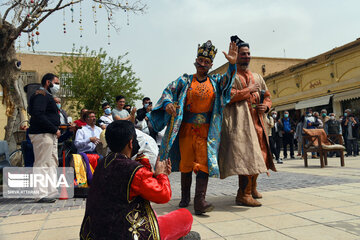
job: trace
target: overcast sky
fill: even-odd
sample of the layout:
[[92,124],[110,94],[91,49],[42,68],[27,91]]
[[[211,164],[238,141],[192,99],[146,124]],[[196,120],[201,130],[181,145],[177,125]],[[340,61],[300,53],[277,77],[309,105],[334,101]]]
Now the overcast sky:
[[[97,50],[101,47],[114,57],[129,51],[128,58],[132,64],[137,76],[141,79],[142,92],[156,102],[167,84],[184,73],[192,74],[195,70],[193,65],[196,55],[197,45],[210,39],[218,49],[213,69],[225,63],[225,59],[221,51],[227,51],[230,36],[236,34],[242,39],[250,43],[252,55],[267,57],[309,58],[350,42],[360,37],[359,29],[360,17],[360,0],[354,0],[216,0],[146,0],[145,2],[149,7],[144,15],[138,15],[130,14],[130,26],[126,25],[126,15],[123,11],[114,14],[117,24],[121,28],[119,32],[111,31],[111,45],[107,45],[107,23],[103,8],[97,8],[98,27],[95,35],[95,31],[91,4],[83,4],[84,31],[81,39],[79,29],[79,5],[74,6],[74,16],[75,22],[71,24],[71,12],[68,8],[65,13],[67,33],[63,35],[63,11],[56,13],[40,26],[40,44],[36,46],[36,50],[70,52],[74,43],[78,46],[87,46],[91,49]],[[25,45],[26,38],[22,37]]]

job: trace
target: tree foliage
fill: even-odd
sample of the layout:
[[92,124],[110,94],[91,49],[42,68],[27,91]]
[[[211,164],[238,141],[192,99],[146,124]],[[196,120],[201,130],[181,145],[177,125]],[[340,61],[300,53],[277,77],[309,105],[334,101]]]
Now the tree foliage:
[[[14,43],[21,33],[27,33],[29,37],[36,33],[36,29],[54,13],[60,10],[67,8],[71,10],[73,6],[86,2],[91,2],[94,4],[100,4],[107,12],[109,23],[116,28],[116,25],[111,16],[115,15],[117,10],[128,13],[143,13],[147,7],[141,0],[131,0],[127,1],[119,0],[0,0],[0,84],[3,90],[3,101],[6,105],[7,124],[5,128],[5,139],[9,144],[10,152],[16,148],[16,144],[13,133],[18,130],[17,123],[22,122],[27,119],[26,114],[27,104],[25,95],[23,91],[22,83],[19,79],[21,65],[17,58]],[[86,14],[89,10],[84,10],[84,16],[88,17],[92,15]],[[28,42],[28,46],[34,45],[33,39]]]
[[129,60],[125,60],[127,53],[116,58],[109,57],[106,52],[102,49],[97,52],[93,50],[91,51],[86,47],[75,50],[69,55],[64,55],[61,63],[57,66],[57,70],[60,77],[66,76],[60,85],[63,89],[66,96],[66,101],[71,100],[71,105],[75,110],[79,110],[83,107],[94,110],[99,116],[102,112],[101,105],[104,101],[115,104],[115,97],[119,95],[125,95],[127,103],[134,105],[134,100],[139,100],[143,98],[139,88],[140,79],[136,77]]

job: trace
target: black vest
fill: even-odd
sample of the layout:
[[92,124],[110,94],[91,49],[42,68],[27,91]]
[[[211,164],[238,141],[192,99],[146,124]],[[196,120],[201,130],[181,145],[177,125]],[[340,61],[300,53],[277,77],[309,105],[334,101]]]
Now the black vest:
[[144,199],[139,196],[130,201],[129,198],[131,183],[135,174],[139,168],[144,167],[139,163],[119,154],[110,153],[104,160],[100,161],[94,173],[92,183],[87,200],[85,215],[82,224],[80,234],[80,239],[94,239],[92,240],[105,239],[113,240],[120,239],[149,239],[160,240],[160,235],[157,220],[149,201]]
[[336,120],[329,120],[325,123],[328,125],[328,134],[340,134],[339,130],[340,122]]

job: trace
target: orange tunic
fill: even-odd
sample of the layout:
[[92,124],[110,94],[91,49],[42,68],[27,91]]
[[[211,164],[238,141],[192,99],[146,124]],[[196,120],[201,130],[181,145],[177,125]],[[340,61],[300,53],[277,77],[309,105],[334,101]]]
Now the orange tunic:
[[[236,90],[236,94],[237,96],[232,99],[231,102],[244,100],[246,99],[252,118],[258,138],[264,160],[266,165],[268,169],[276,170],[272,160],[271,154],[269,149],[267,137],[263,127],[264,125],[263,118],[260,118],[256,108],[257,107],[253,107],[260,102],[260,97],[258,92],[250,93],[248,86],[250,82],[255,83],[253,75],[250,71],[237,71],[237,75],[241,81],[242,85],[244,88],[240,90]],[[272,104],[269,91],[266,91],[264,100],[263,104],[264,104],[270,109]]]
[[[187,123],[183,120],[179,133],[179,142],[181,158],[180,165],[180,171],[185,173],[193,171],[196,173],[202,171],[208,174],[207,151],[207,140],[209,128],[209,124],[207,123],[201,124]],[[195,74],[192,82],[187,92],[185,107],[184,112],[199,113],[203,113],[210,112],[213,108],[213,104],[215,97],[214,90],[209,78],[203,82],[197,82]]]

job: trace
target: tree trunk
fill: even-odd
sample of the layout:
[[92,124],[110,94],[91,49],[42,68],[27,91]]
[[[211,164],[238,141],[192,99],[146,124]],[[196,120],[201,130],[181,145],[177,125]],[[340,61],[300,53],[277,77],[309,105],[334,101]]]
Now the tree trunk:
[[[27,108],[27,103],[25,95],[23,88],[23,83],[19,80],[20,70],[16,65],[17,62],[15,49],[13,41],[10,45],[9,42],[10,36],[15,33],[15,28],[7,23],[2,25],[0,29],[0,83],[3,89],[3,103],[6,107],[6,114],[8,118],[7,122],[7,126],[5,128],[5,140],[8,141],[9,147],[10,152],[16,149],[16,142],[14,136],[14,132],[18,131],[22,122],[27,118],[25,109]],[[9,46],[8,48],[5,46]]]

